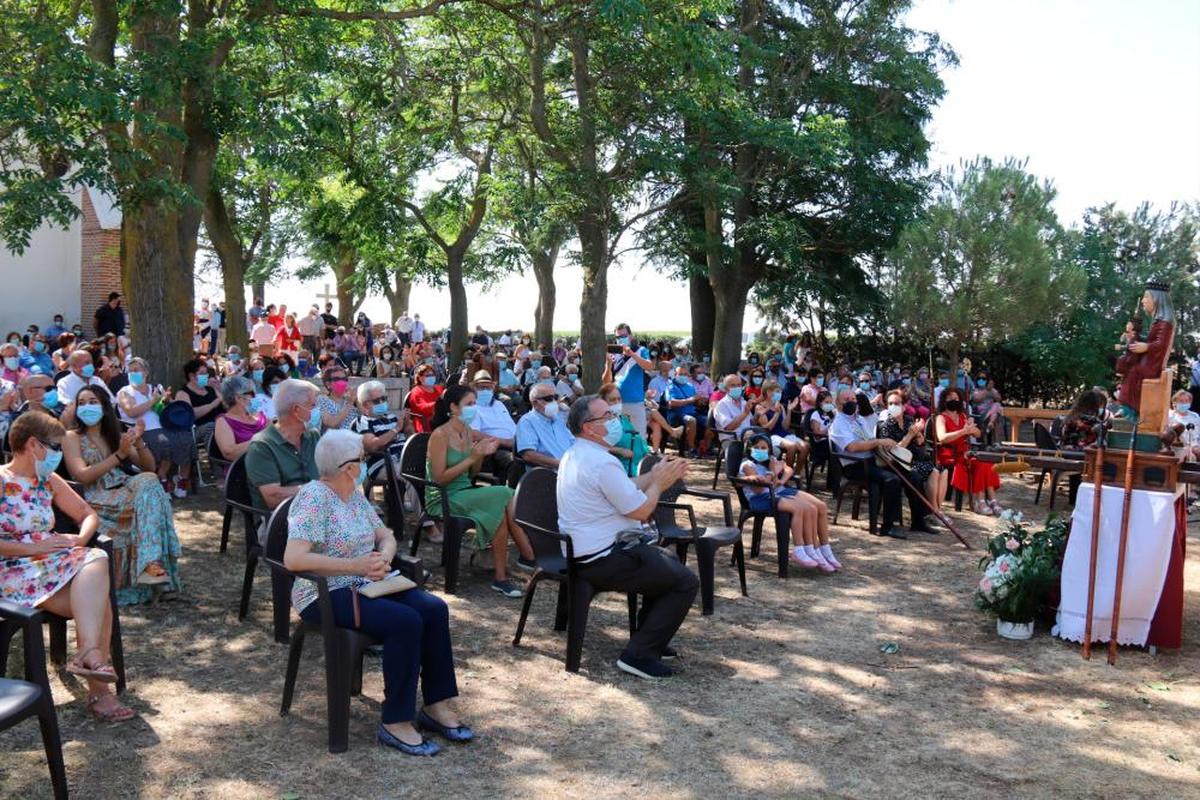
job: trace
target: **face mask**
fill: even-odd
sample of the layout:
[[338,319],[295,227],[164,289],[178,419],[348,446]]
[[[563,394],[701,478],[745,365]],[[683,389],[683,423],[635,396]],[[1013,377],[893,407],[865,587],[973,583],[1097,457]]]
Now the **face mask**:
[[825,377],[819,377],[815,379],[815,385],[819,387],[825,387]]
[[90,378],[94,376],[95,372],[95,367],[93,363],[88,363],[81,368],[81,372],[82,376],[86,378]]
[[348,387],[348,381],[344,380],[335,380],[331,382],[330,388],[334,394],[344,394]]
[[705,379],[705,373],[701,372],[697,372],[695,380],[698,382],[703,382]]
[[759,362],[759,359],[755,358],[751,358],[748,363],[752,366],[756,366]]
[[240,363],[242,357],[238,354],[232,354],[228,356],[229,361],[235,364]]
[[948,378],[943,378],[939,380],[939,386],[944,389],[949,386],[950,382]]
[[945,406],[947,410],[954,412],[960,411],[962,405],[960,400],[955,399],[953,400],[947,400]]
[[620,419],[614,418],[606,421],[606,431],[604,437],[605,442],[611,446],[615,446],[620,440],[623,433]]
[[490,405],[494,398],[494,394],[493,390],[487,389],[482,389],[477,391],[477,404],[482,405]]
[[143,385],[145,381],[145,377],[144,373],[138,372],[130,372],[128,376],[130,384],[135,386],[139,386]]
[[497,363],[499,368],[502,369],[506,368],[507,364],[507,359],[498,359]]
[[262,410],[262,398],[256,396],[249,399],[247,406],[247,412],[252,415],[258,415]]
[[76,415],[86,426],[90,427],[99,423],[103,416],[103,410],[99,405],[93,404],[80,406],[76,410]]
[[753,385],[758,386],[762,384],[764,380],[762,376],[753,376],[752,381]]
[[650,349],[649,354],[651,357],[655,357],[659,354],[657,350],[651,350]]
[[541,413],[547,418],[552,420],[556,418],[560,410],[556,402],[547,402],[545,406],[541,409]]
[[777,404],[781,401],[782,393],[780,392],[773,392],[771,397],[772,403]]
[[314,407],[306,423],[308,428],[315,429],[319,429],[322,424],[321,413],[319,407]]
[[888,407],[889,416],[898,419],[902,417],[903,413],[903,406],[895,404],[889,404]]
[[853,401],[847,401],[842,404],[842,413],[848,416],[852,416],[856,414],[858,406],[857,402]]
[[1190,403],[1178,402],[1175,407],[1178,412],[1182,414],[1190,411],[1191,405]]
[[675,384],[681,386],[685,386],[688,382],[688,378],[685,376],[675,376],[673,379]]
[[476,406],[464,406],[460,408],[460,416],[464,424],[470,425],[471,422],[475,419],[477,412]]
[[77,337],[81,336],[83,332],[81,328],[76,328],[74,329],[73,330],[73,334]]
[[610,412],[619,417],[621,415],[623,408],[621,403],[613,403],[615,404],[610,404],[609,408]]
[[868,391],[871,387],[870,381],[860,381],[859,387],[863,392]]
[[436,383],[436,376],[427,376],[423,378],[423,385],[430,388],[434,387]]
[[770,457],[770,451],[765,449],[753,448],[750,453],[752,459],[760,463],[768,461]]
[[980,378],[976,380],[977,387],[981,388],[985,388],[987,384],[986,379]]
[[629,346],[630,342],[630,338],[626,336],[618,337],[617,336],[616,343],[621,346]]
[[827,402],[821,406],[822,411],[828,414],[833,413],[835,409],[835,405],[831,402]]
[[35,469],[38,479],[44,482],[53,474],[61,462],[63,455],[61,451],[52,450],[48,448],[46,454],[42,459],[38,459],[35,463]]
[[261,384],[263,379],[264,371],[263,369],[254,369],[251,373],[253,379],[255,383]]
[[387,402],[380,402],[372,406],[373,413],[378,416],[383,416],[387,414],[389,409]]
[[54,326],[57,327],[61,328],[62,326],[63,320],[59,319],[55,319],[57,320],[54,320]]
[[46,346],[44,342],[38,341],[34,341],[33,346],[35,352],[41,353],[46,350]]
[[741,398],[744,390],[741,386],[732,388],[728,391],[728,395],[736,400]]
[[42,402],[45,407],[52,408],[58,406],[58,397],[56,389],[51,388],[45,392]]
[[364,482],[366,478],[368,469],[366,462],[359,462],[359,469],[355,481],[355,486],[361,486]]
[[554,382],[552,378],[546,378],[544,379],[540,379],[539,382],[544,385],[554,386]]
[[531,368],[536,369],[541,367],[542,361],[539,359],[534,359],[530,361],[531,365]]
[[4,362],[5,366],[10,370],[18,370],[20,362],[18,357],[5,357]]

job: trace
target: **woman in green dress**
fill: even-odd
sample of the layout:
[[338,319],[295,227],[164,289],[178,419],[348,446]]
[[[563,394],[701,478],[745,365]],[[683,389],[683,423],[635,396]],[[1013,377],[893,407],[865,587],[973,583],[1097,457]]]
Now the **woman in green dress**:
[[469,386],[457,384],[448,388],[436,403],[428,448],[426,506],[436,513],[440,513],[444,486],[451,514],[474,520],[476,544],[480,549],[490,546],[493,554],[494,576],[491,588],[507,597],[518,598],[523,596],[523,590],[506,576],[507,544],[511,537],[519,551],[518,566],[532,570],[534,566],[533,550],[525,533],[513,520],[512,500],[515,492],[506,486],[472,486],[472,476],[478,472],[483,461],[497,450],[498,441],[472,430],[470,424],[476,412],[476,394]]

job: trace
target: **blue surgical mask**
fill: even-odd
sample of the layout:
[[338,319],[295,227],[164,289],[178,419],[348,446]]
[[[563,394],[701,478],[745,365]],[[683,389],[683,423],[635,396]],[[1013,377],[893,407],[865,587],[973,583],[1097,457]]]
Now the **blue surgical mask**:
[[45,392],[42,402],[44,406],[51,408],[56,407],[59,403],[58,397],[56,389],[52,388]]
[[434,387],[436,383],[436,376],[429,375],[423,378],[423,385],[430,388]]
[[229,358],[230,361],[235,364],[239,363],[241,360],[241,356],[235,353],[230,355]]
[[868,391],[871,387],[870,381],[860,381],[859,387],[863,392]]
[[41,353],[46,350],[46,343],[39,341],[34,341],[33,346],[35,352]]
[[197,375],[195,380],[197,385],[201,388],[204,388],[208,386],[209,377],[206,373]]
[[259,413],[263,410],[263,398],[256,396],[249,400],[247,407],[248,414],[255,415]]
[[128,376],[130,384],[134,386],[139,386],[143,385],[145,381],[145,377],[144,373],[138,372],[130,372]]
[[359,470],[355,482],[356,486],[361,486],[365,481],[367,475],[368,469],[366,462],[359,462]]
[[10,370],[17,370],[20,365],[20,361],[18,357],[4,357],[4,363],[5,367]]
[[616,343],[621,346],[630,346],[630,339],[628,336],[616,337]]
[[689,380],[686,376],[678,376],[678,375],[673,378],[674,383],[678,385],[683,386],[687,384]]
[[1178,402],[1175,406],[1176,410],[1181,414],[1186,413],[1191,409],[1191,403]]
[[264,369],[254,369],[251,373],[252,378],[255,383],[261,384],[263,379]]
[[835,407],[831,401],[826,403],[822,404],[821,408],[824,413],[829,414],[834,413]]
[[815,385],[819,387],[825,387],[825,379],[823,376],[815,379]]
[[531,363],[531,368],[535,369],[540,368],[541,364],[542,364],[542,360],[538,359],[532,359],[530,363]]
[[986,379],[982,378],[977,378],[976,383],[977,387],[981,388],[985,388],[987,384]]
[[63,455],[60,450],[52,450],[46,447],[47,451],[43,458],[39,459],[35,463],[35,469],[38,479],[44,482],[55,472],[61,462]]
[[782,396],[782,393],[777,391],[772,393],[772,403],[778,404],[781,400]]
[[103,410],[99,404],[90,404],[77,407],[76,411],[76,415],[86,426],[90,427],[99,423],[103,416]]
[[742,397],[744,388],[739,386],[729,389],[728,394],[731,397],[735,399],[739,399]]
[[507,364],[507,359],[498,359],[497,363],[499,368],[502,369],[506,368]]
[[493,390],[487,389],[482,389],[477,391],[477,404],[482,405],[490,405],[494,398],[494,394]]
[[752,459],[760,463],[768,461],[770,457],[770,451],[766,449],[753,448],[750,452]]
[[939,380],[939,386],[944,389],[949,387],[950,383],[949,378],[943,378]]
[[477,413],[477,409],[476,406],[464,406],[460,408],[460,417],[464,424],[470,425],[475,418]]
[[623,434],[621,422],[619,418],[612,418],[606,421],[606,432],[604,436],[605,442],[610,446],[615,446],[620,440]]
[[389,407],[387,402],[380,402],[372,406],[372,410],[375,415],[380,416],[388,415]]
[[307,427],[313,429],[319,429],[322,424],[322,416],[319,407],[314,406],[307,422]]

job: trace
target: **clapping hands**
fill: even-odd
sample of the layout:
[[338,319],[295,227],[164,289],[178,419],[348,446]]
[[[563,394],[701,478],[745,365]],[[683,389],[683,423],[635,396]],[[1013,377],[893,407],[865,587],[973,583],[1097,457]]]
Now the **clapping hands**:
[[685,476],[687,469],[687,462],[682,459],[662,459],[651,468],[651,473],[660,492],[667,489]]

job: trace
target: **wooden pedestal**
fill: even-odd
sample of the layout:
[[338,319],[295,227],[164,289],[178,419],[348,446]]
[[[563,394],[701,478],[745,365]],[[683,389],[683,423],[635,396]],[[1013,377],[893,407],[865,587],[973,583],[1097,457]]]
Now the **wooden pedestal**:
[[[1165,492],[1174,492],[1177,484],[1182,456],[1141,452],[1135,451],[1133,485],[1134,489]],[[1105,449],[1102,483],[1107,486],[1123,487],[1128,450]],[[1094,472],[1098,450],[1094,447],[1086,448],[1083,481],[1089,484],[1094,483]]]
[[1163,432],[1166,426],[1171,403],[1172,373],[1171,369],[1164,369],[1158,379],[1145,379],[1142,384],[1139,409],[1137,409],[1139,418],[1139,429],[1146,433],[1156,435]]

